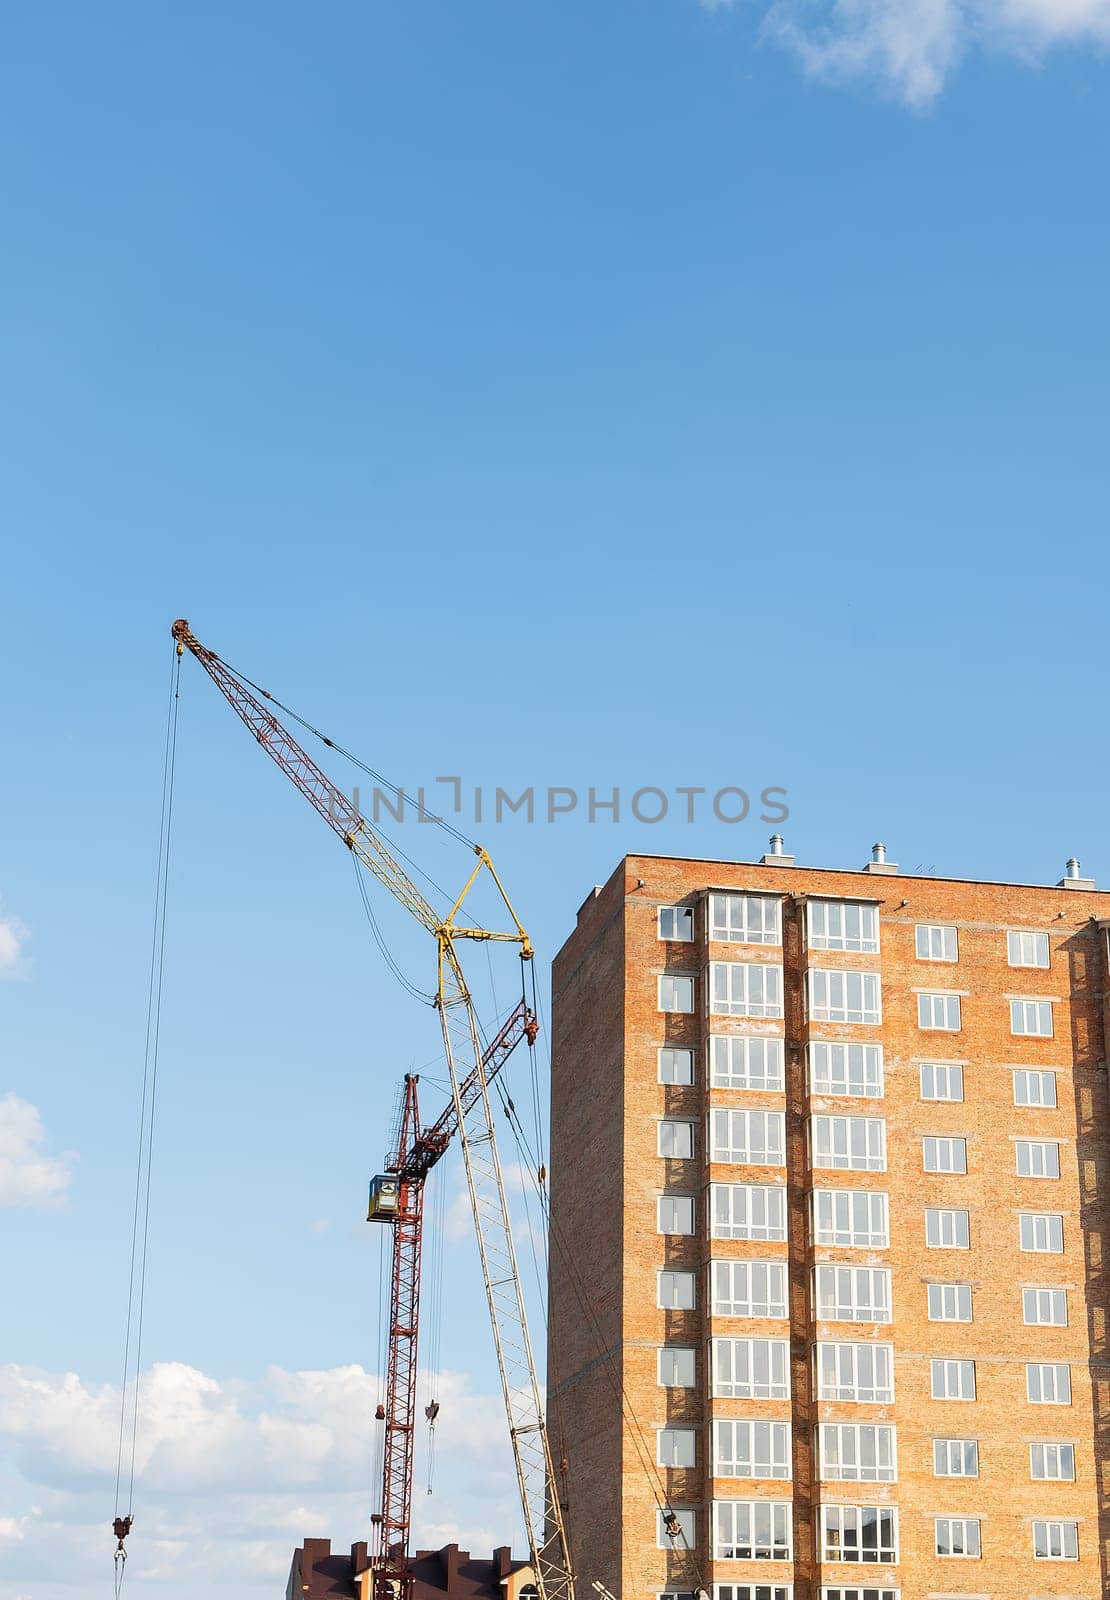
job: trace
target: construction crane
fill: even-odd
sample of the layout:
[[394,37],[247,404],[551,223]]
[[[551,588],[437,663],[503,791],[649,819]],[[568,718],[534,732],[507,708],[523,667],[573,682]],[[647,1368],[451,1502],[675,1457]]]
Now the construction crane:
[[[437,911],[354,803],[327,776],[263,702],[272,697],[256,689],[196,638],[185,619],[178,619],[171,630],[179,656],[188,650],[199,662],[263,748],[354,855],[436,941],[435,995],[510,1435],[524,1523],[539,1600],[574,1600],[574,1580],[525,1308],[499,1158],[478,1020],[460,953],[469,943],[496,941],[516,945],[522,962],[532,961],[533,948],[486,850],[474,845],[476,863],[446,916]],[[491,930],[462,919],[468,899],[479,881],[493,886],[509,926]],[[382,1551],[375,1575],[375,1595],[407,1600],[413,1580],[405,1565],[391,1572],[388,1551]]]
[[[372,1518],[376,1531],[375,1593],[406,1594],[411,1586],[409,1541],[411,1524],[424,1188],[428,1174],[444,1155],[460,1121],[454,1098],[432,1126],[421,1131],[418,1095],[418,1075],[406,1073],[396,1136],[386,1172],[372,1179],[367,1220],[393,1226],[391,1280],[385,1402],[378,1408],[377,1420],[385,1423],[381,1510]],[[459,1086],[459,1098],[465,1108],[481,1094],[481,1078],[488,1087],[522,1038],[533,1044],[539,1029],[534,1012],[522,1000],[484,1052],[480,1063]]]

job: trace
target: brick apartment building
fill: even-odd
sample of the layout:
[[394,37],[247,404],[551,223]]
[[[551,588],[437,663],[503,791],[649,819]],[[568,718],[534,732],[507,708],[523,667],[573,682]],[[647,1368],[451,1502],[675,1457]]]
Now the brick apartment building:
[[549,1405],[557,1456],[565,1446],[568,1514],[581,1593],[597,1578],[623,1600],[708,1592],[717,1600],[1091,1600],[1107,1593],[1110,1444],[1108,1094],[1110,897],[1079,876],[1077,862],[1056,888],[901,876],[879,847],[862,871],[799,869],[777,841],[757,865],[631,856],[586,901],[554,967]]

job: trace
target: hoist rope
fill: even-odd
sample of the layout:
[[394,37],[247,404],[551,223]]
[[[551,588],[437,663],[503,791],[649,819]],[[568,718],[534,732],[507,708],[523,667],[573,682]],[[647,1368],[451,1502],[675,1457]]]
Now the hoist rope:
[[[120,1594],[126,1562],[124,1540],[131,1527],[137,1454],[142,1348],[149,1238],[152,1161],[159,1059],[160,1025],[165,955],[167,895],[172,825],[179,699],[180,657],[175,649],[172,661],[164,747],[159,838],[146,1014],[140,1119],[133,1209],[114,1511],[118,1544],[114,1559],[116,1596]],[[129,1382],[132,1382],[130,1408],[131,1421],[127,1478],[127,1514],[120,1520],[127,1429]]]
[[352,853],[351,858],[360,895],[371,932],[379,951],[393,975],[412,997],[424,1004],[433,1005],[436,997],[431,993],[421,990],[407,978],[394,959],[382,934],[367,889],[364,872],[357,858]]

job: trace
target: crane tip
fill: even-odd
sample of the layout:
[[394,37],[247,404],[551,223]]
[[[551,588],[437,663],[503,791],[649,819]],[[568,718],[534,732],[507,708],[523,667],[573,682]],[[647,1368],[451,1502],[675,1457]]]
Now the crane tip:
[[172,623],[171,632],[172,637],[180,642],[189,632],[189,625],[187,619],[179,618]]

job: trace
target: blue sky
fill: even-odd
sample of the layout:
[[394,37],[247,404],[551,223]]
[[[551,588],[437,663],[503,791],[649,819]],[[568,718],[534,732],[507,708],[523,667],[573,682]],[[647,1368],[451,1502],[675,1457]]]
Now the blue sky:
[[[0,1349],[0,1600],[65,1600],[107,1580],[118,1374],[170,620],[185,613],[201,638],[399,781],[506,788],[785,787],[787,844],[804,862],[855,866],[879,836],[907,869],[1052,882],[1071,853],[1107,882],[1105,691],[1108,109],[1105,1],[817,7],[505,3],[79,7],[46,3],[7,17],[0,73],[0,504],[6,776],[0,799],[0,1223],[7,1287]],[[194,663],[185,662],[147,1338],[153,1401],[129,1585],[157,1596],[274,1596],[301,1534],[358,1537],[368,1508],[379,1245],[360,1218],[401,1071],[435,1059],[435,1023],[384,971],[337,843],[262,759]],[[453,1166],[442,1175],[451,1235],[440,1479],[420,1505],[421,1537],[505,1538],[514,1513],[503,1447],[489,1432],[490,1346]],[[547,966],[587,892],[628,849],[753,858],[771,829],[751,820],[560,821],[481,827]],[[413,823],[404,847],[453,885],[467,862]],[[407,973],[430,981],[429,952],[377,902]]]

